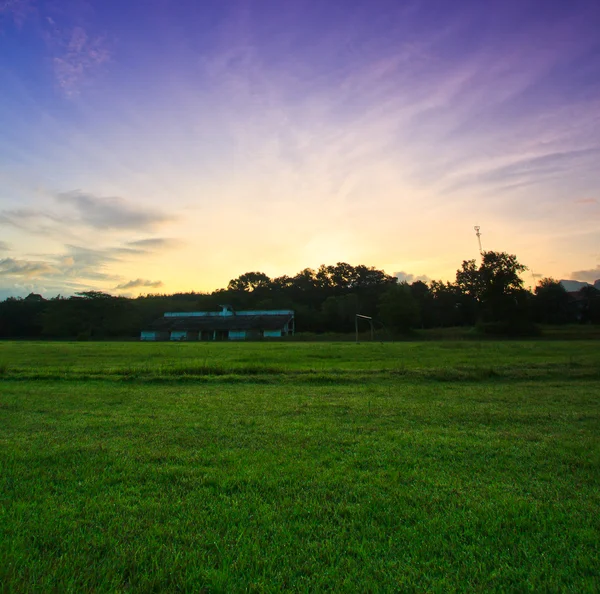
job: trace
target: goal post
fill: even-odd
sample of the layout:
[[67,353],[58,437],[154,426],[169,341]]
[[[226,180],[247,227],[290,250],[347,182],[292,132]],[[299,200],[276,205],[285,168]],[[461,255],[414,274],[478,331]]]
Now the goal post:
[[359,340],[358,339],[358,326],[359,318],[364,319],[368,321],[370,325],[371,339],[372,342],[374,338],[374,328],[373,324],[372,317],[364,315],[359,314],[355,314],[355,333],[356,343],[358,344]]

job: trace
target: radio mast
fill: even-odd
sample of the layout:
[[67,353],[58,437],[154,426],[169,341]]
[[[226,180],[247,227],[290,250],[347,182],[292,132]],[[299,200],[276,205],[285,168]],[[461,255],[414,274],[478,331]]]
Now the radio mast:
[[483,253],[481,241],[481,237],[480,226],[474,226],[474,230],[475,230],[478,241],[480,255],[483,255]]

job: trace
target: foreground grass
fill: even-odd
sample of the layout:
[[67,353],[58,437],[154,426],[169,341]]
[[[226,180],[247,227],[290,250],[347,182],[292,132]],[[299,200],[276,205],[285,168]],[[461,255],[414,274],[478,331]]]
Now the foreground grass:
[[[481,355],[477,363],[462,350],[434,344],[416,351],[410,344],[394,346],[393,356],[381,354],[378,345],[336,351],[340,345],[317,345],[330,364],[313,370],[318,347],[295,350],[297,345],[219,345],[218,367],[227,373],[178,376],[157,383],[145,356],[159,346],[164,369],[211,369],[193,345],[84,345],[53,345],[68,350],[69,362],[52,358],[50,344],[5,343],[0,350],[7,364],[0,386],[0,581],[5,591],[304,591],[597,591],[600,578],[600,380],[593,376],[599,361],[597,346],[525,343],[503,343],[467,352]],[[500,375],[472,375],[465,382],[455,370],[479,368],[497,369]],[[277,373],[245,373],[251,364],[272,367]],[[576,375],[566,381],[553,372],[551,363]],[[137,377],[117,374],[126,367],[139,368]],[[96,368],[98,379],[75,377],[82,369],[90,375]],[[528,367],[538,371],[529,379],[524,372]],[[46,380],[38,375],[45,361]],[[432,372],[446,368],[444,377]],[[96,348],[98,367],[91,358]]]

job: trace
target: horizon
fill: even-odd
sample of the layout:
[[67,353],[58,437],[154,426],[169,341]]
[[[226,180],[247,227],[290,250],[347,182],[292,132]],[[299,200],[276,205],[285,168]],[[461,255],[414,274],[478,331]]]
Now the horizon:
[[[0,298],[0,302],[13,298],[21,299],[32,296],[41,297],[45,300],[50,300],[54,298],[62,298],[79,297],[94,293],[111,297],[121,297],[129,299],[134,299],[148,297],[168,297],[178,295],[189,295],[212,296],[222,291],[230,291],[229,287],[225,286],[205,291],[194,290],[169,292],[161,291],[162,286],[157,286],[146,292],[136,294],[124,292],[87,290],[65,295],[43,295],[31,292],[26,295],[11,295],[4,298]],[[547,276],[547,280],[560,283],[568,293],[574,293],[586,286],[600,289],[600,278],[592,282],[566,279],[555,279]],[[403,283],[410,285],[419,282],[425,283],[429,287],[432,281],[437,281],[438,279],[425,280],[424,278],[397,272],[395,275],[388,275],[395,279],[397,283]],[[523,279],[523,289],[534,293],[535,287],[527,283],[526,278],[531,275],[531,271],[525,270],[517,275]],[[130,283],[136,287],[140,285],[143,279],[136,279]],[[269,281],[276,281],[278,277],[269,277]],[[316,273],[320,269],[309,269]],[[257,271],[247,271],[251,273],[261,273]],[[295,276],[283,275],[291,279]],[[378,271],[387,274],[384,269]],[[307,269],[306,268],[296,274],[299,274]],[[378,270],[374,267],[366,267],[372,269]],[[536,279],[537,283],[543,279]],[[338,265],[347,263],[339,262]],[[321,266],[329,266],[324,264]]]
[[600,4],[594,0],[563,2],[531,0],[438,2],[433,0],[319,3],[312,0],[218,2],[170,4],[165,0],[143,2],[14,0],[0,4],[0,175],[0,299],[36,293],[48,297],[92,290],[130,296],[148,293],[212,292],[245,272],[259,270],[272,278],[329,262],[363,263],[395,276],[423,280],[452,280],[462,261],[480,257],[474,225],[481,226],[483,249],[514,254],[528,267],[525,286],[542,277],[594,283],[600,276]]

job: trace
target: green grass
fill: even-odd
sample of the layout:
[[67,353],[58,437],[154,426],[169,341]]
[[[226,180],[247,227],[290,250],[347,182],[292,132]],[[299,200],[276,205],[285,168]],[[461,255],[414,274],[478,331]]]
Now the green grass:
[[469,341],[381,343],[364,343],[357,345],[351,342],[327,343],[156,343],[0,342],[0,377],[7,379],[64,379],[126,377],[135,376],[139,379],[191,376],[249,375],[284,376],[321,373],[346,375],[350,372],[377,376],[382,373],[407,374],[420,377],[432,375],[464,376],[501,375],[512,378],[531,375],[584,375],[600,378],[600,349],[595,341],[493,341]]
[[339,591],[356,592],[433,591],[596,592],[600,587],[600,345],[595,342],[485,342],[481,343],[305,344],[0,343],[0,583],[2,591],[138,592]]

